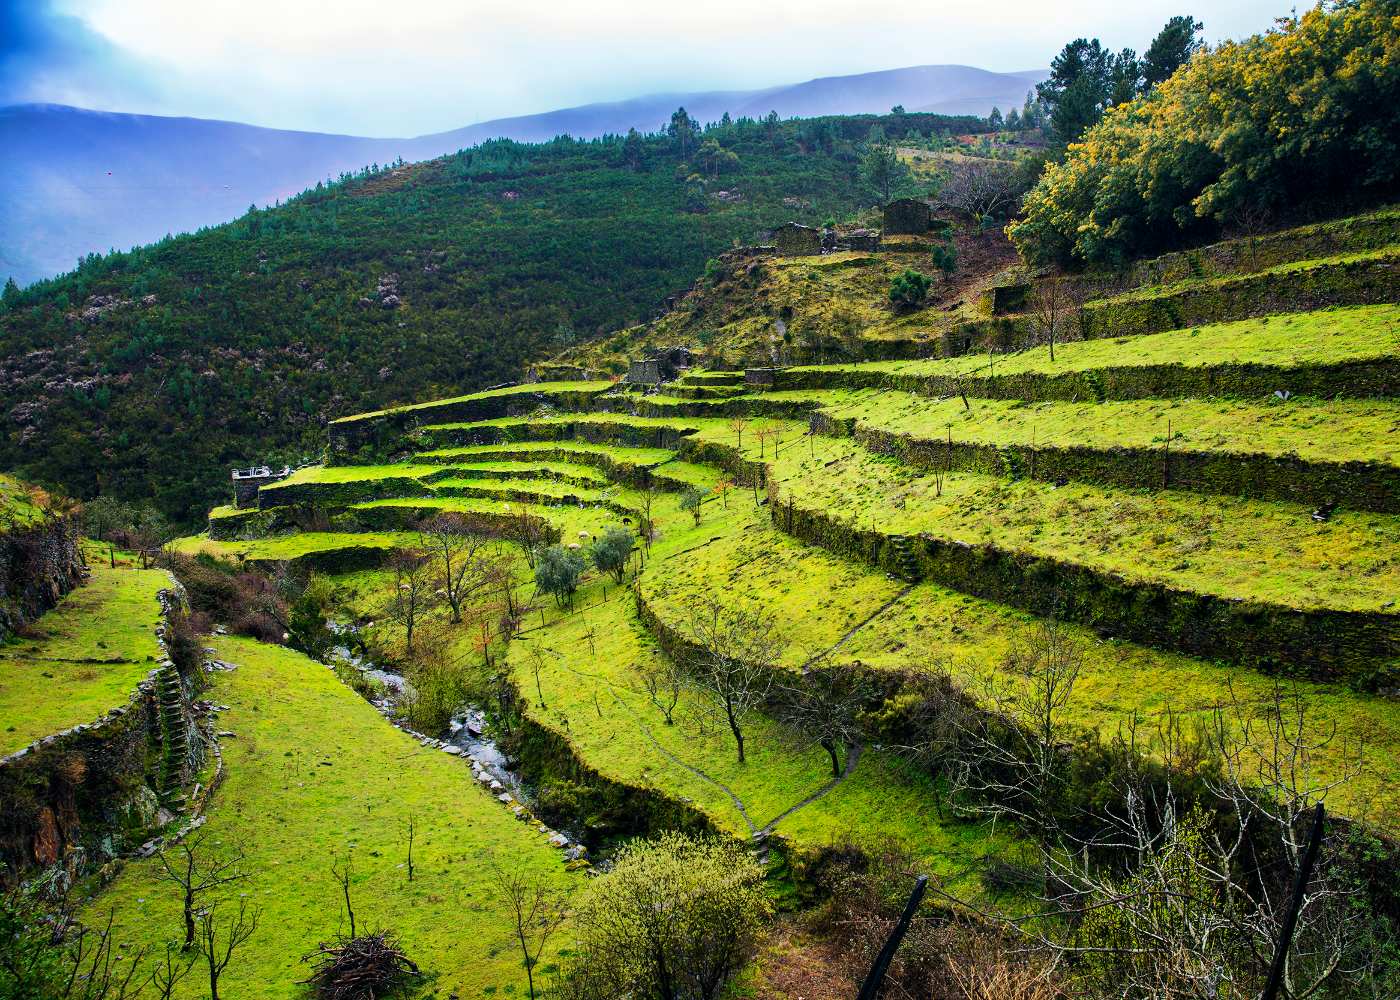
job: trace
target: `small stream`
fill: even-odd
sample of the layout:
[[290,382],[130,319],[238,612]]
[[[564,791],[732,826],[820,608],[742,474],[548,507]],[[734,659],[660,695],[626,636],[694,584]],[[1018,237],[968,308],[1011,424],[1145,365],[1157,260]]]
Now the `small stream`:
[[328,628],[342,641],[331,649],[327,659],[332,664],[345,663],[382,686],[385,696],[370,700],[372,704],[393,723],[423,743],[464,759],[471,767],[473,778],[519,818],[532,821],[554,846],[560,849],[568,862],[587,861],[587,849],[571,837],[547,827],[532,816],[534,802],[532,792],[490,735],[484,711],[475,705],[465,707],[449,722],[449,733],[445,739],[438,739],[415,732],[404,724],[398,713],[398,701],[412,688],[401,674],[378,667],[369,657],[356,625],[329,621]]

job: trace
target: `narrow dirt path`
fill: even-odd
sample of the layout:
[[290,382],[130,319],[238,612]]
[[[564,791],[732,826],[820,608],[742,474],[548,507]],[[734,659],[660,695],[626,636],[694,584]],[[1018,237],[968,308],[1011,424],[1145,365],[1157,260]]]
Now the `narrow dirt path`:
[[860,744],[855,744],[848,753],[846,763],[841,775],[833,778],[818,790],[789,808],[766,824],[758,833],[764,835],[771,833],[779,822],[801,809],[823,797],[840,784],[853,773],[863,749]]
[[[664,758],[724,793],[744,822],[753,838],[759,839],[773,832],[780,822],[828,794],[854,772],[863,748],[858,744],[852,747],[841,775],[833,778],[809,795],[794,804],[761,827],[756,825],[739,795],[723,782],[683,759],[663,745],[656,737],[648,724],[618,692],[619,685],[607,677],[561,664],[570,674],[604,685],[613,699],[638,725],[639,730]],[[882,611],[907,593],[907,589],[886,604]],[[623,688],[631,694],[633,689]]]
[[872,613],[845,633],[838,641],[825,651],[815,654],[802,664],[801,670],[805,670],[836,652],[860,631],[906,597],[918,584],[910,583]]

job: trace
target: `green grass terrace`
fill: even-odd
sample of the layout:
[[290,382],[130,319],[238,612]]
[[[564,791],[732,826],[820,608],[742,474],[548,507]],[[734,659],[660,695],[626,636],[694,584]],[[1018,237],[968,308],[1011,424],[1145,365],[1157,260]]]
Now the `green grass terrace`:
[[11,753],[44,736],[96,719],[108,711],[126,704],[140,682],[156,667],[162,652],[155,632],[162,618],[157,592],[172,585],[166,571],[116,567],[94,559],[89,582],[68,592],[59,604],[31,625],[25,634],[0,645],[0,755]]

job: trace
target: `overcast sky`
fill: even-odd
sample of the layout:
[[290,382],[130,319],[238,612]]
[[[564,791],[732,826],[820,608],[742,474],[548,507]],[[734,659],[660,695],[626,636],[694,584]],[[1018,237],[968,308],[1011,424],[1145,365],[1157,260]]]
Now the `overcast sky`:
[[[0,0],[0,104],[43,101],[109,110],[229,119],[267,126],[395,137],[445,130],[482,120],[659,92],[758,88],[826,76],[936,63],[962,63],[996,71],[1045,67],[1064,42],[1079,35],[1097,36],[1113,49],[1130,46],[1142,51],[1168,16],[1186,12],[1179,1],[1065,0],[871,4],[870,0],[631,0],[495,0],[35,0]],[[1264,31],[1288,6],[1263,0],[1196,4],[1210,41]]]

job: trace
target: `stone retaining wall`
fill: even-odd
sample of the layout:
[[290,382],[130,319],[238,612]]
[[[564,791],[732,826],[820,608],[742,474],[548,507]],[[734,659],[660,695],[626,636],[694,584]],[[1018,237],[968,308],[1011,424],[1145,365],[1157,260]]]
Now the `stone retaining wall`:
[[1312,311],[1330,306],[1383,304],[1393,302],[1400,283],[1400,257],[1392,256],[1339,262],[1319,263],[1284,273],[1254,274],[1206,283],[1158,296],[1086,303],[1081,314],[1081,331],[1084,339],[1140,335],[1279,313]]
[[421,426],[429,424],[476,421],[528,414],[545,405],[564,411],[582,410],[591,405],[595,396],[609,388],[605,386],[592,390],[558,390],[543,383],[537,391],[443,401],[332,422],[328,426],[328,461],[332,464],[374,464],[391,458],[403,448],[410,433]]
[[9,530],[0,535],[0,643],[27,624],[36,620],[60,601],[63,596],[82,581],[84,573],[77,526],[72,518],[54,517],[37,525]]
[[777,389],[854,389],[875,388],[949,398],[963,391],[970,397],[1030,401],[1096,401],[1215,396],[1263,399],[1282,389],[1295,396],[1330,398],[1392,397],[1400,393],[1400,359],[1381,358],[1329,364],[1322,363],[1290,367],[1246,363],[1199,366],[1172,364],[1113,367],[1072,372],[995,374],[995,363],[978,372],[958,377],[857,369],[788,369],[777,374]]
[[1379,462],[1329,462],[1305,460],[1293,455],[1165,449],[1161,446],[1096,448],[1084,446],[1000,446],[954,441],[947,443],[869,427],[850,420],[844,426],[827,420],[825,431],[849,431],[859,443],[874,453],[892,456],[906,464],[933,471],[949,469],[1003,476],[1009,471],[1019,476],[1047,481],[1064,479],[1135,488],[1169,489],[1320,506],[1330,504],[1357,510],[1400,513],[1400,468]]
[[831,513],[799,507],[769,484],[770,517],[776,528],[805,542],[897,575],[912,577],[1043,616],[1078,622],[1104,634],[1160,649],[1233,662],[1259,670],[1343,682],[1363,690],[1400,690],[1400,614],[1298,609],[1183,590],[1156,583],[1128,580],[1116,574],[1068,561],[925,535],[899,536],[845,521]]
[[[174,762],[179,783],[189,783],[203,766],[206,744],[193,702],[201,681],[199,663],[176,665],[167,654],[131,694],[126,704],[113,708],[98,719],[52,734],[0,759],[0,854],[8,878],[61,864],[70,878],[95,868],[138,846],[152,830],[175,818],[160,804],[159,787],[168,751],[161,716],[159,680],[164,671],[176,671],[180,679],[179,723],[187,736],[180,760]],[[183,591],[176,586],[158,594],[166,620],[184,608]],[[166,625],[157,629],[163,650]]]
[[1400,242],[1400,212],[1383,212],[1368,216],[1361,216],[1290,230],[1226,241],[1195,249],[1167,254],[1135,263],[1126,277],[1127,286],[1166,284],[1198,277],[1218,277],[1267,268],[1295,261],[1380,249]]

